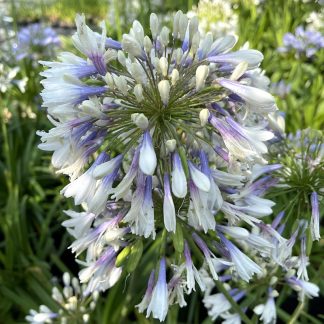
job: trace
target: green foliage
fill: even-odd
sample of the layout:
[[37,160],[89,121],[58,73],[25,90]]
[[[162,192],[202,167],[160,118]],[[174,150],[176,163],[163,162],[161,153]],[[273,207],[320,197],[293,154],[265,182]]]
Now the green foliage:
[[264,55],[264,59],[262,67],[272,82],[277,82],[282,80],[291,85],[291,92],[283,98],[277,98],[278,108],[286,113],[286,129],[288,132],[309,127],[316,129],[323,129],[324,123],[324,90],[323,86],[324,64],[324,49],[318,51],[315,57],[309,60],[305,57],[297,58],[292,54],[282,54],[277,51],[278,47],[282,46],[283,35],[288,32],[294,33],[295,29],[300,25],[305,26],[306,20],[311,12],[319,12],[321,7],[318,3],[311,1],[307,2],[291,0],[283,1],[279,0],[263,1],[258,8],[252,4],[250,0],[241,0],[237,1],[237,12],[239,16],[239,45],[243,45],[248,40],[250,48],[259,49]]
[[48,167],[49,161],[37,148],[38,140],[36,130],[50,127],[43,114],[39,114],[36,95],[40,92],[39,75],[39,69],[32,68],[27,59],[21,66],[21,76],[27,76],[29,80],[25,95],[14,89],[3,96],[0,107],[0,122],[1,128],[0,145],[1,149],[0,156],[0,235],[1,239],[0,248],[0,318],[7,323],[14,322],[24,316],[30,308],[37,308],[40,302],[55,307],[55,303],[50,296],[51,287],[50,280],[52,276],[51,272],[55,269],[62,271],[66,270],[60,259],[68,244],[67,236],[61,228],[62,210],[66,207],[58,193],[62,184]]

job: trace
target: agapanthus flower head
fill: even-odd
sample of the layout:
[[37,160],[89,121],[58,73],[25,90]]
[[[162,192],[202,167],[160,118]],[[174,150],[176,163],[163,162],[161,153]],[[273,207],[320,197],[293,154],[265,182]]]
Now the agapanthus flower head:
[[296,29],[294,34],[290,33],[286,33],[283,38],[283,46],[278,49],[280,52],[287,53],[291,52],[295,53],[299,57],[304,54],[308,59],[314,56],[318,50],[321,50],[324,46],[324,38],[323,34],[319,31],[311,30],[305,30],[303,26],[298,26]]
[[237,30],[238,21],[238,17],[232,8],[230,1],[214,0],[200,0],[197,6],[193,6],[192,10],[188,14],[189,19],[195,15],[199,18],[200,22],[199,31],[204,34],[208,32],[212,32],[214,36],[219,37],[229,34],[235,34]]
[[[318,240],[320,237],[319,229],[320,215],[320,207],[323,195],[324,181],[323,173],[324,163],[323,159],[324,155],[324,137],[321,131],[306,129],[295,132],[297,134],[289,134],[286,139],[272,145],[271,149],[274,154],[273,156],[283,167],[276,172],[280,180],[278,185],[284,195],[286,193],[291,200],[289,207],[290,210],[289,215],[293,215],[293,213],[307,209],[310,219],[306,218],[311,230],[313,240]],[[297,219],[305,219],[305,213],[294,214]]]
[[[274,98],[251,79],[251,74],[261,63],[263,56],[259,51],[248,49],[233,51],[237,38],[231,35],[216,39],[211,34],[201,35],[197,16],[190,19],[179,10],[174,17],[172,30],[161,26],[155,13],[150,16],[151,35],[145,35],[142,25],[135,20],[129,33],[123,35],[121,43],[107,37],[104,22],[99,35],[86,25],[84,16],[78,15],[76,19],[77,31],[73,37],[73,43],[83,57],[68,53],[61,53],[59,62],[41,62],[49,68],[43,72],[43,104],[54,127],[47,133],[41,130],[41,149],[53,152],[52,163],[59,173],[70,175],[70,183],[60,192],[83,207],[85,212],[66,212],[71,219],[63,223],[76,240],[70,247],[78,255],[86,251],[84,266],[79,275],[82,283],[88,283],[86,293],[110,288],[120,277],[124,269],[131,273],[138,263],[143,252],[143,242],[160,241],[160,263],[156,268],[157,280],[150,278],[146,296],[138,307],[162,321],[166,315],[169,304],[185,305],[184,295],[199,287],[203,290],[205,286],[191,257],[193,247],[200,252],[214,280],[218,278],[218,272],[230,268],[247,281],[261,269],[228,239],[218,236],[215,226],[222,225],[223,233],[248,237],[247,230],[233,230],[228,233],[224,228],[243,222],[252,227],[261,222],[261,218],[271,214],[273,202],[261,197],[275,182],[269,174],[277,169],[279,165],[266,165],[267,143],[274,136],[269,124],[270,114],[277,111]],[[173,260],[163,247],[172,241],[173,249],[180,253],[181,260]],[[166,270],[170,260],[175,266],[174,274],[169,283]],[[208,231],[215,234],[219,242],[214,242]],[[163,301],[163,310],[156,306]],[[219,250],[215,252],[215,244],[219,245]],[[184,244],[184,234],[189,244]],[[197,233],[204,233],[203,239]]]
[[42,54],[43,57],[50,57],[54,55],[54,50],[60,45],[60,41],[58,36],[56,32],[53,28],[45,26],[39,23],[35,23],[22,28],[18,31],[17,36],[17,42],[13,46],[13,51],[15,52],[17,61],[27,57],[36,58],[38,54]]
[[63,283],[62,287],[55,285],[52,289],[52,298],[58,307],[53,311],[45,305],[41,305],[38,311],[34,310],[30,310],[29,315],[26,316],[26,321],[33,324],[54,323],[67,323],[74,320],[81,321],[86,324],[90,319],[90,314],[95,307],[98,297],[98,292],[93,293],[90,297],[85,298],[84,294],[85,286],[80,285],[79,281],[76,277],[71,277],[69,273],[63,273]]
[[[305,237],[305,224],[300,224],[300,229],[296,230],[291,237],[287,239],[280,235],[281,230],[280,228],[286,220],[285,213],[281,212],[276,217],[271,225],[259,223],[252,233],[238,227],[224,227],[217,225],[217,229],[231,237],[245,254],[252,253],[254,262],[262,269],[262,273],[252,279],[254,287],[250,292],[251,296],[255,293],[260,293],[259,297],[254,305],[250,303],[246,308],[247,302],[243,299],[245,296],[244,285],[233,272],[231,266],[218,270],[219,276],[217,282],[211,280],[211,275],[206,270],[206,266],[200,269],[199,273],[205,285],[203,302],[210,316],[215,319],[219,316],[225,318],[228,316],[239,323],[244,321],[244,315],[249,307],[258,316],[263,323],[276,323],[277,313],[276,298],[280,293],[284,282],[288,287],[298,292],[298,297],[302,302],[306,298],[318,297],[319,293],[319,288],[315,283],[308,282],[308,278],[301,279],[293,274],[299,273],[300,265],[300,260],[305,257],[304,252],[306,251],[301,251],[299,257],[295,256],[295,250],[296,242],[300,239],[303,247],[303,241]],[[232,304],[224,294],[224,289],[220,289],[219,282],[223,282],[224,287],[232,298]],[[280,263],[276,259],[276,255],[284,254],[284,261]],[[269,261],[265,262],[264,255],[268,255]],[[220,251],[222,246],[214,244]],[[237,307],[233,308],[233,299],[236,303]],[[222,234],[219,234],[223,241]],[[239,314],[235,313],[240,309]],[[227,248],[228,243],[225,238]],[[229,249],[234,249],[230,245]],[[223,317],[224,313],[228,315]]]

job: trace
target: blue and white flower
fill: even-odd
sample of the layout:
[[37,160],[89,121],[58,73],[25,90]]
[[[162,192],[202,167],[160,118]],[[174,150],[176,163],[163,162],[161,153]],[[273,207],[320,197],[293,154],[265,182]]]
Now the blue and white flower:
[[[132,267],[128,262],[136,257],[141,266],[141,256],[151,244],[159,245],[159,270],[151,273],[146,292],[137,310],[162,321],[166,318],[169,306],[176,303],[181,307],[186,305],[185,295],[199,288],[206,293],[210,293],[211,285],[195,264],[196,258],[190,253],[201,250],[203,265],[215,280],[242,279],[247,282],[256,274],[261,276],[263,268],[251,259],[264,257],[268,261],[284,240],[271,241],[276,234],[264,235],[262,217],[272,214],[273,202],[263,197],[264,193],[278,181],[267,174],[276,170],[281,166],[267,164],[268,143],[274,136],[269,123],[269,113],[277,110],[274,99],[264,88],[264,83],[253,77],[263,58],[259,51],[247,49],[232,51],[238,39],[231,34],[217,39],[211,34],[200,34],[197,16],[190,19],[179,10],[174,17],[172,31],[160,25],[155,13],[150,16],[151,35],[145,35],[144,29],[138,21],[134,21],[129,34],[124,34],[121,43],[106,36],[106,27],[101,23],[101,34],[94,32],[86,25],[84,15],[76,17],[77,31],[72,40],[80,54],[62,53],[58,62],[41,62],[45,67],[42,94],[43,104],[54,127],[47,133],[41,130],[41,149],[53,152],[52,164],[59,172],[70,176],[70,181],[61,193],[86,210],[80,213],[66,212],[71,218],[63,223],[75,238],[70,248],[77,255],[85,254],[85,261],[78,261],[83,267],[79,274],[81,282],[87,285],[86,292],[103,291],[115,284],[124,271]],[[230,314],[226,320],[237,320],[237,314],[227,313],[231,308],[225,296],[204,297],[213,318],[226,314]],[[244,292],[235,289],[230,292],[236,301],[244,297]],[[173,264],[174,274],[167,284],[167,264]],[[242,243],[242,250],[226,238],[225,234]],[[168,254],[175,250],[178,254],[177,262]],[[260,230],[251,233],[250,228]],[[221,300],[221,308],[215,301]]]

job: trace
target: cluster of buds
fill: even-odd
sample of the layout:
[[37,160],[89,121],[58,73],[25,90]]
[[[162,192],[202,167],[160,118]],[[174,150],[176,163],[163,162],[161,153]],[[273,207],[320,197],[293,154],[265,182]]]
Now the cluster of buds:
[[12,49],[16,57],[17,61],[21,60],[25,58],[29,58],[33,60],[36,60],[40,58],[40,54],[42,54],[42,57],[52,57],[56,48],[60,46],[60,41],[58,36],[56,32],[53,28],[44,26],[43,24],[35,23],[22,28],[18,31],[17,36],[17,41],[13,44]]
[[63,281],[64,287],[59,289],[56,285],[52,289],[52,299],[58,306],[56,311],[52,311],[49,307],[42,305],[40,306],[38,311],[32,309],[26,317],[27,322],[32,324],[47,323],[59,323],[63,324],[71,323],[71,320],[84,323],[88,323],[90,319],[90,314],[95,307],[98,296],[97,292],[89,296],[84,295],[84,287],[79,285],[79,281],[76,277],[71,278],[70,274],[66,272],[63,275]]
[[188,13],[188,17],[198,16],[200,22],[199,26],[199,30],[203,35],[207,32],[212,32],[215,37],[221,37],[228,34],[236,34],[238,27],[238,16],[233,9],[230,1],[214,0],[200,0],[197,6],[193,6],[192,10]]

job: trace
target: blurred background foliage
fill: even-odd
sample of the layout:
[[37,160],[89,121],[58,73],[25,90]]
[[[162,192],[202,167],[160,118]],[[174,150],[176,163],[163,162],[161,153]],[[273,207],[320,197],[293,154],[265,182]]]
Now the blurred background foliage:
[[[139,19],[148,32],[149,12],[156,12],[167,25],[177,10],[190,11],[199,1],[171,0],[140,0],[136,1],[120,0],[39,0],[0,1],[1,28],[0,41],[0,64],[7,64],[10,69],[17,68],[16,79],[25,81],[23,92],[20,84],[12,82],[7,91],[0,92],[0,119],[1,124],[0,149],[0,323],[20,323],[31,308],[37,309],[41,303],[56,308],[51,297],[51,282],[53,275],[59,277],[64,270],[76,273],[78,268],[71,253],[66,249],[71,240],[60,224],[65,218],[62,211],[71,207],[59,194],[65,182],[64,178],[55,175],[54,170],[49,168],[50,163],[48,155],[36,148],[39,141],[36,131],[50,128],[39,97],[41,89],[39,72],[43,69],[36,60],[54,58],[46,57],[42,53],[16,61],[10,46],[15,42],[15,32],[32,23],[39,22],[52,26],[60,36],[62,50],[69,50],[73,47],[69,36],[74,32],[74,17],[77,12],[85,14],[90,25],[95,26],[102,20],[106,20],[109,37],[120,39],[124,31],[128,31],[134,19]],[[234,0],[229,2],[233,13],[238,16],[236,33],[240,36],[237,48],[244,45],[260,50],[264,55],[263,67],[273,86],[281,81],[288,86],[289,90],[277,93],[278,107],[286,114],[286,131],[291,132],[308,127],[322,130],[324,123],[324,54],[323,48],[310,58],[289,53],[280,53],[277,49],[283,45],[283,37],[288,32],[294,32],[299,25],[306,26],[310,13],[323,11],[323,7],[317,1],[277,0],[256,1],[250,0]],[[126,289],[125,280],[120,280],[118,284],[102,297],[91,320],[95,323],[126,323],[126,319],[139,323],[151,323],[142,314],[129,315],[141,297],[137,292],[140,280],[127,285],[127,290],[122,296],[120,292]],[[194,295],[189,305],[188,312],[184,317],[187,323],[200,323],[197,296]],[[176,323],[178,309],[174,307],[168,316],[167,323]],[[206,19],[212,23],[216,18],[217,13],[210,12]],[[317,274],[324,274],[323,263],[318,262]],[[147,259],[154,256],[153,250],[145,255]],[[283,319],[288,317],[284,311],[278,315]],[[146,275],[144,270],[138,277]],[[207,318],[203,323],[211,323]],[[310,322],[318,323],[313,318]],[[145,257],[141,262],[145,265]],[[320,258],[319,252],[315,257]]]

